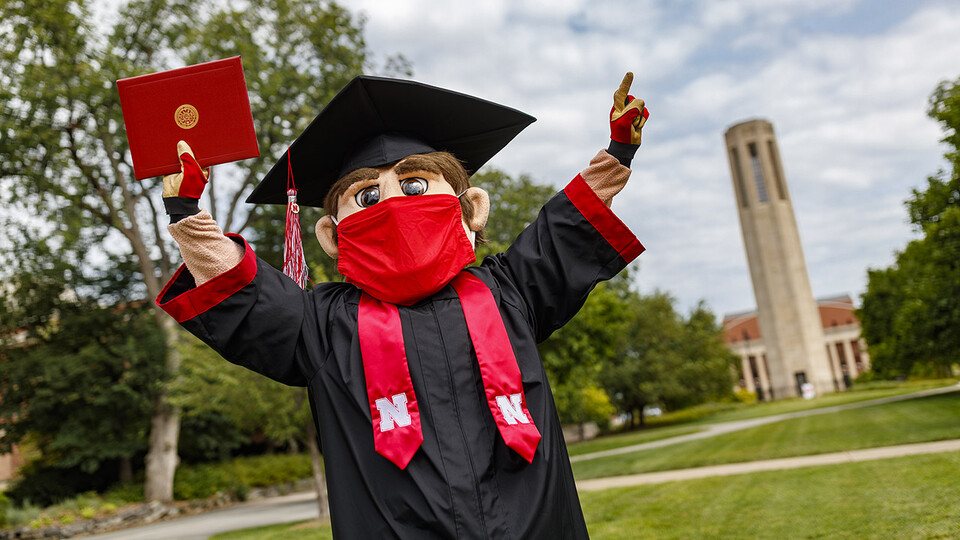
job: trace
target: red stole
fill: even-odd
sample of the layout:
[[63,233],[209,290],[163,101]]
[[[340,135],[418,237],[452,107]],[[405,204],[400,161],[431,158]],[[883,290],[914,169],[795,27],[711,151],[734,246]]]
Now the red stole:
[[[411,381],[404,347],[399,311],[395,305],[380,301],[362,292],[358,316],[358,331],[373,427],[375,450],[401,468],[405,468],[423,441],[418,408]],[[499,310],[489,288],[478,278],[464,271],[457,275],[451,283],[458,294],[480,370],[489,409],[506,444],[528,461],[532,461],[541,436],[527,408],[522,386],[521,374]]]

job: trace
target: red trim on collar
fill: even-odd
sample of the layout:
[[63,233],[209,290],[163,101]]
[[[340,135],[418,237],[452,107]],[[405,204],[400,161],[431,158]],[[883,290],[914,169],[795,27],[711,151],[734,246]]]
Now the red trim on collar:
[[567,185],[564,192],[570,201],[611,246],[617,250],[628,264],[644,251],[644,247],[629,229],[602,201],[583,179],[580,174]]
[[[173,317],[177,322],[182,323],[204,313],[252,282],[257,272],[257,259],[253,250],[241,236],[234,234],[225,235],[244,244],[244,254],[241,260],[236,266],[217,276],[199,286],[193,286],[171,298],[163,301],[172,287],[179,281],[190,278],[186,265],[181,265],[172,278],[165,286],[156,299],[157,305]],[[187,276],[181,277],[185,271]]]

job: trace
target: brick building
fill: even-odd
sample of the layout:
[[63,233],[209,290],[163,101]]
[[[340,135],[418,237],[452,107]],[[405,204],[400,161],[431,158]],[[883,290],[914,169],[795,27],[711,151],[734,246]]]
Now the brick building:
[[[819,316],[824,337],[823,347],[830,363],[832,386],[832,391],[841,391],[850,387],[851,381],[870,367],[870,359],[864,342],[860,337],[861,330],[852,299],[846,295],[818,299]],[[767,352],[760,330],[756,311],[726,315],[723,322],[725,343],[741,360],[738,371],[738,387],[757,393],[760,400],[771,400],[788,396],[778,395],[771,383]]]

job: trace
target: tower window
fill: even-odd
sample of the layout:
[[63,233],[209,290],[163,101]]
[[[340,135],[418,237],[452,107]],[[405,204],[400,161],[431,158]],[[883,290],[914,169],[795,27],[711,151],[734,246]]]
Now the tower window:
[[763,175],[762,166],[758,153],[757,147],[755,143],[748,143],[748,149],[750,156],[750,162],[756,186],[757,195],[759,202],[767,202],[768,200],[765,183]]
[[771,159],[772,159],[774,175],[780,201],[786,199],[786,192],[782,177],[780,173],[780,163],[775,144],[773,140],[769,140],[768,145]]
[[747,207],[748,205],[742,171],[739,159],[738,158],[738,154],[735,148],[730,148],[730,159],[733,167],[736,184],[736,195],[742,207]]

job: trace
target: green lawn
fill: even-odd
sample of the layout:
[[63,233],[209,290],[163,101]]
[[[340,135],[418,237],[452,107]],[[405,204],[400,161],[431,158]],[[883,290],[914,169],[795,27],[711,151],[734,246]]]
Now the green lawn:
[[623,433],[601,437],[586,441],[569,444],[567,448],[570,456],[578,455],[649,442],[701,431],[706,428],[686,425],[679,425],[646,430]]
[[740,403],[712,403],[666,414],[662,416],[647,419],[647,429],[604,436],[591,440],[568,445],[569,456],[573,456],[643,443],[701,431],[705,424],[747,419],[828,407],[899,395],[956,384],[956,380],[949,379],[899,382],[883,381],[865,384],[852,391],[825,395],[812,400],[788,399],[767,403],[744,404]]
[[853,390],[823,395],[811,400],[792,398],[768,402],[750,404],[730,403],[701,405],[647,419],[647,423],[651,427],[684,423],[713,423],[747,419],[858,402],[904,394],[957,384],[957,379],[937,379],[898,382],[894,381],[879,381],[855,386]]
[[[960,451],[875,461],[685,481],[581,493],[581,501],[592,539],[679,539],[700,538],[733,539],[833,538],[842,539],[932,538],[960,538],[960,483],[955,480],[960,467]],[[313,523],[269,526],[213,536],[217,540],[311,540],[331,538],[330,527]]]
[[331,528],[328,524],[322,524],[317,521],[308,521],[289,524],[272,525],[241,530],[211,536],[209,540],[313,540],[329,540],[333,538]]
[[573,463],[575,478],[582,479],[685,468],[726,463],[742,462],[947,439],[960,438],[960,392],[788,420],[715,437],[655,449]]
[[960,482],[955,481],[960,467],[960,451],[875,461],[685,481],[581,493],[581,499],[591,537],[595,540],[632,538],[667,539],[711,538],[738,539],[830,538],[835,539],[960,538]]

